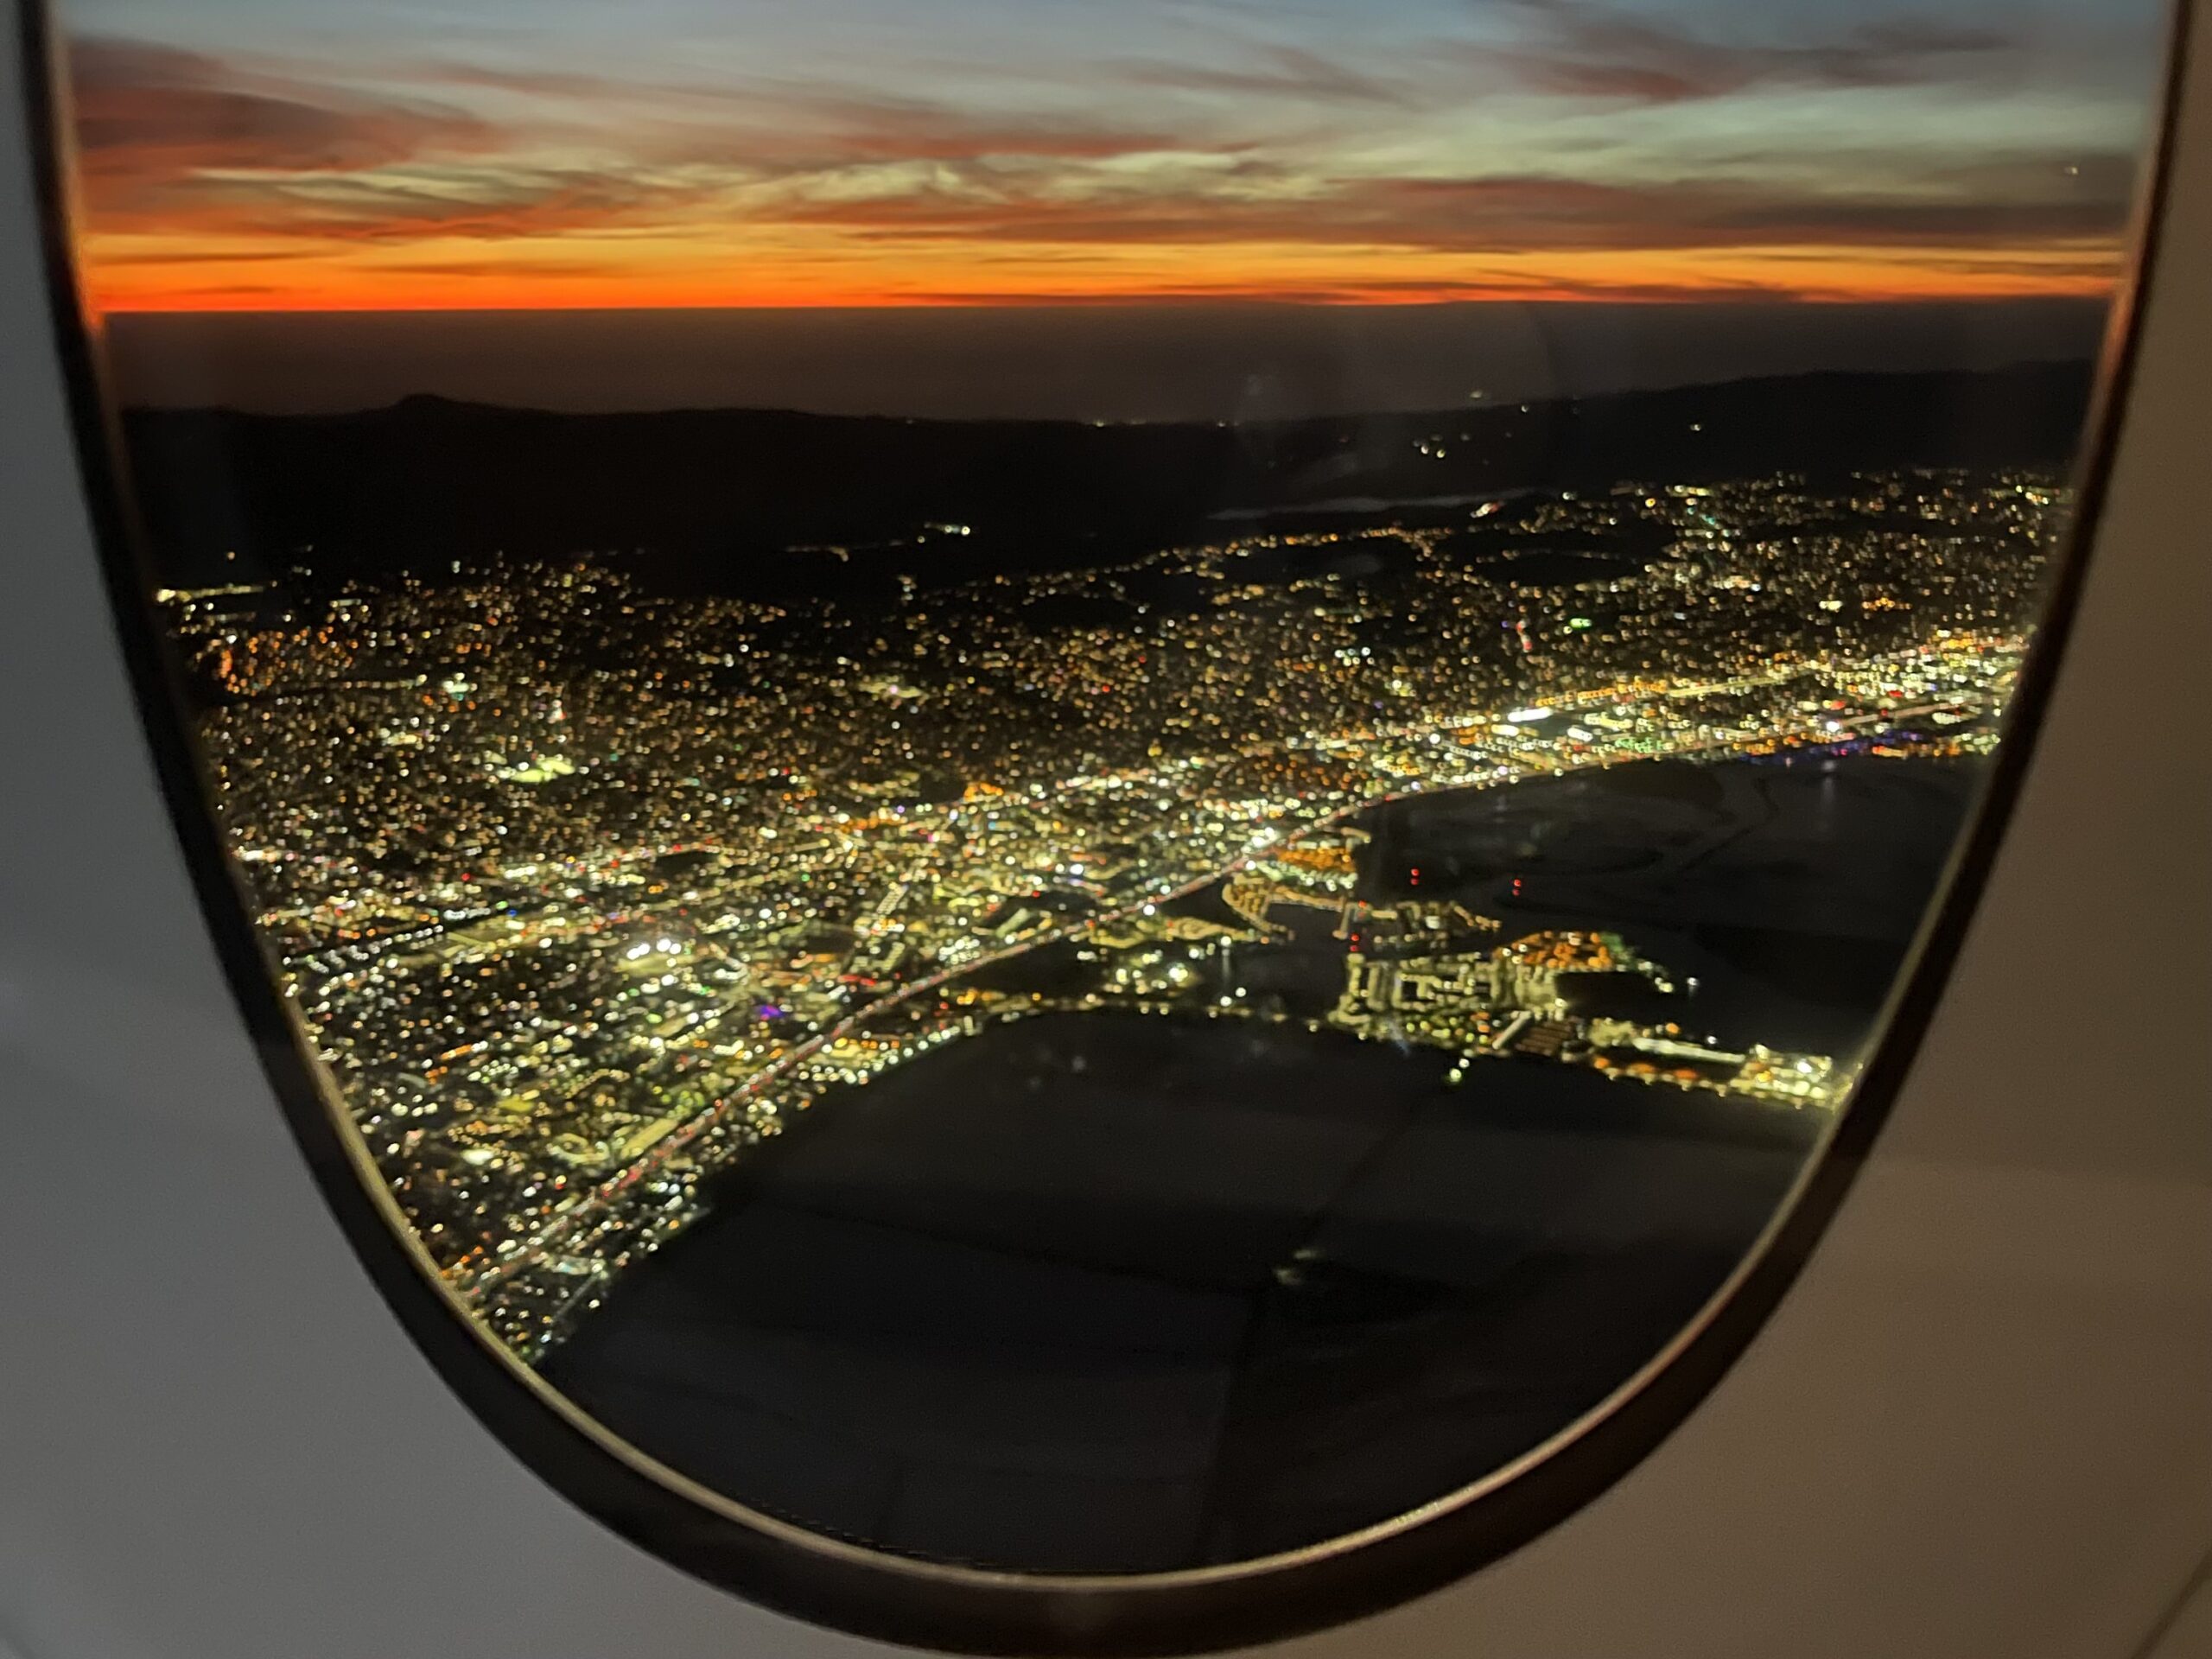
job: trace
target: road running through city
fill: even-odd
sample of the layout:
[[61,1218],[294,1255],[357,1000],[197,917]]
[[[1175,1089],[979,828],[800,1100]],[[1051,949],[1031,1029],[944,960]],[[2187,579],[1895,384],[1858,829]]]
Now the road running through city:
[[[779,1055],[718,1103],[659,1139],[637,1159],[597,1185],[582,1200],[556,1212],[535,1236],[518,1241],[476,1273],[454,1276],[464,1296],[480,1298],[515,1273],[552,1256],[575,1230],[707,1135],[798,1066],[882,1014],[972,973],[1084,935],[1202,891],[1299,841],[1330,830],[1379,806],[1434,793],[1506,785],[1533,777],[1599,769],[1642,760],[1684,759],[1761,744],[1838,738],[1854,730],[1961,710],[1964,700],[1939,700],[1908,709],[1880,709],[1847,715],[1830,712],[1740,737],[1699,737],[1667,747],[1570,758],[1541,766],[1499,766],[1490,776],[1458,778],[1388,791],[1340,807],[1289,832],[1266,831],[1243,856],[1169,887],[1150,892],[1115,909],[1028,936],[999,950],[942,969],[876,999]],[[1304,736],[1267,747],[1274,753],[1371,743],[1380,739],[1423,737],[1498,721],[1499,715],[1459,715],[1346,735]],[[1671,688],[1658,695],[1669,701],[1788,683],[1812,671],[1804,664],[1725,683]],[[1618,701],[1618,688],[1557,700],[1554,713]],[[1900,664],[1924,660],[1935,652],[1923,647],[1878,660]],[[1158,772],[1115,775],[1115,782],[1155,781]],[[1096,785],[1071,783],[1043,798]]]

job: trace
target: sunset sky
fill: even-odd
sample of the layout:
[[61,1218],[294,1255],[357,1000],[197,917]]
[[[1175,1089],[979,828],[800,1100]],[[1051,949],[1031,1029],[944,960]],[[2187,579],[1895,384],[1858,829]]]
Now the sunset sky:
[[1886,299],[2101,293],[2112,282],[2154,78],[2161,8],[2152,0],[68,0],[87,280],[96,303],[115,311],[933,304],[1258,298],[1307,301]]

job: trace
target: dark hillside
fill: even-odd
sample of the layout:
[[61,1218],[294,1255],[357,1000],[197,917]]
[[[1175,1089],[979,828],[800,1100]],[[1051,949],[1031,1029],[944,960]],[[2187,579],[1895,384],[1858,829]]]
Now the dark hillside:
[[500,552],[517,559],[639,550],[713,585],[774,590],[821,560],[784,558],[784,550],[830,544],[932,576],[1065,565],[1194,533],[1215,514],[1348,500],[1410,501],[1538,486],[1571,487],[1920,465],[1999,466],[2061,462],[2074,448],[2090,389],[2088,365],[2056,362],[1985,373],[1821,374],[1491,409],[1249,425],[914,421],[747,410],[571,416],[417,398],[359,414],[291,417],[214,410],[128,410],[124,426],[162,579],[178,587],[305,563],[327,575],[434,572]]

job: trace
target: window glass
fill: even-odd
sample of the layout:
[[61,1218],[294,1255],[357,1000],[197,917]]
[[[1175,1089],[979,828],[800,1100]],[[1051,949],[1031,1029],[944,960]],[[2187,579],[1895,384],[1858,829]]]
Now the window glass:
[[1588,1420],[1723,1296],[1837,1129],[1987,774],[2047,594],[2152,108],[2162,19],[2152,0],[1409,0],[818,1],[564,0],[67,0],[79,274],[110,374],[159,617],[217,815],[281,992],[429,1270],[496,1344],[625,1446],[736,1507],[896,1559],[1037,1573],[1129,1574],[1256,1562],[1361,1534],[1466,1491]]

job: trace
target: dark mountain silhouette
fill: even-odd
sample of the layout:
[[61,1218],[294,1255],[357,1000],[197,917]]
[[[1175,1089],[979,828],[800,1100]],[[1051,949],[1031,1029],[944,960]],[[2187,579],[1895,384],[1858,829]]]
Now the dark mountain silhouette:
[[1488,494],[1527,486],[1586,487],[1909,466],[1993,467],[2062,462],[2075,448],[2090,391],[2088,364],[2028,364],[1993,372],[1822,373],[1504,407],[1243,425],[920,421],[748,410],[562,415],[413,397],[385,409],[335,416],[267,416],[219,410],[126,410],[122,423],[159,575],[175,586],[302,564],[326,576],[443,571],[500,554],[519,561],[618,551],[702,585],[772,592],[819,579],[830,560],[794,549],[847,547],[855,564],[931,578],[1071,565],[1205,531],[1216,516]]

